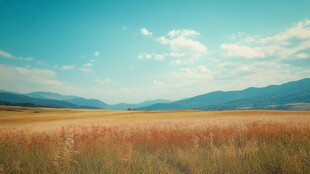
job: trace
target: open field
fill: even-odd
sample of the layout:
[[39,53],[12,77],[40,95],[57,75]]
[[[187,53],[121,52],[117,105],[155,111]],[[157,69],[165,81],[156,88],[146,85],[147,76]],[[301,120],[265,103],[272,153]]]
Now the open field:
[[212,112],[192,111],[162,112],[120,111],[58,109],[12,107],[0,106],[0,173],[310,173],[310,112],[262,111],[216,111]]

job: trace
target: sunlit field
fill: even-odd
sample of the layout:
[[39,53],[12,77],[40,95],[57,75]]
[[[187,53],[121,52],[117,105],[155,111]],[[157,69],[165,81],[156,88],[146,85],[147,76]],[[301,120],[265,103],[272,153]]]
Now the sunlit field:
[[161,112],[123,111],[88,110],[52,109],[48,109],[13,107],[0,106],[0,173],[149,173],[310,173],[310,112],[262,111],[217,111],[211,112],[193,111]]

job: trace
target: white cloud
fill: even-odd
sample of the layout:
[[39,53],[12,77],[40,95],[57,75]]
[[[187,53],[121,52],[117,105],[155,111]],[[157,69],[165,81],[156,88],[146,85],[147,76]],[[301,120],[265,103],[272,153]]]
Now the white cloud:
[[166,55],[164,54],[156,54],[152,56],[155,58],[153,59],[158,60],[164,60]]
[[303,78],[310,77],[309,73],[303,71],[303,67],[291,65],[286,63],[279,62],[275,60],[263,60],[255,62],[251,61],[251,62],[247,61],[239,62],[241,61],[222,62],[215,64],[213,69],[214,79],[218,79],[216,80],[226,82],[226,85],[222,87],[218,86],[219,89],[224,89],[228,90],[235,89],[242,89],[251,86],[258,87],[272,84],[276,84],[286,82],[293,80],[297,80]]
[[234,70],[234,72],[239,73],[245,73],[253,71],[253,70],[256,68],[252,66],[254,65],[242,65],[238,67]]
[[91,71],[93,66],[96,61],[96,58],[100,57],[100,52],[98,51],[96,51],[92,54],[96,57],[91,59],[90,58],[89,62],[88,62],[81,66],[82,67],[78,69],[83,72],[87,72]]
[[288,40],[293,38],[304,39],[309,39],[310,37],[310,20],[306,19],[297,23],[297,24],[283,32],[280,33],[274,36],[264,38],[260,39],[260,42],[263,43],[267,44],[272,43],[287,44]]
[[168,55],[175,58],[182,58],[182,57],[191,61],[197,60],[200,57],[207,52],[207,50],[206,46],[201,43],[197,41],[192,39],[193,36],[197,36],[201,34],[200,33],[194,30],[190,30],[184,29],[186,30],[173,30],[168,32],[169,39],[163,36],[156,39],[159,42],[164,45],[168,45],[168,50],[170,51]]
[[163,83],[159,81],[155,80],[153,80],[153,84],[156,85],[163,85]]
[[[12,66],[0,64],[0,89],[18,92],[25,93],[36,91],[43,91],[54,92],[63,94],[68,95],[75,95],[83,97],[100,99],[104,101],[112,101],[116,102],[115,100],[120,101],[125,94],[118,94],[117,89],[110,90],[102,87],[98,88],[90,86],[84,88],[77,86],[75,86],[67,82],[59,81],[57,78],[57,72],[47,69],[32,68],[26,67]],[[133,94],[132,97],[133,98],[135,94]]]
[[226,43],[221,45],[220,48],[226,57],[231,57],[257,58],[273,57],[280,59],[291,59],[296,58],[305,57],[305,55],[298,53],[301,51],[306,50],[310,48],[310,20],[306,19],[297,23],[297,24],[280,33],[270,37],[254,37],[248,36],[236,43],[228,44]]
[[251,43],[255,41],[255,38],[253,37],[247,36],[246,38],[245,36],[244,42],[247,43]]
[[96,51],[94,53],[95,58],[96,57],[100,57],[100,52]]
[[153,58],[152,54],[146,53],[147,52],[143,53],[140,53],[137,58],[142,60],[143,59],[152,59]]
[[75,68],[77,66],[75,65],[64,65],[60,68],[63,70],[70,70]]
[[95,83],[96,82],[100,84],[109,84],[113,82],[110,78],[106,78],[102,79],[95,79]]
[[168,34],[171,38],[182,37],[184,38],[192,36],[200,35],[200,33],[194,30],[185,29],[181,30],[180,29],[178,30],[173,30],[168,32]]
[[160,60],[164,60],[164,59],[166,55],[167,54],[153,54],[145,52],[146,53],[141,53],[136,57],[141,60],[146,59],[151,59]]
[[36,61],[36,64],[39,65],[46,64],[46,62],[42,61]]
[[206,80],[213,79],[213,76],[211,72],[207,67],[203,65],[199,65],[198,67],[192,68],[180,68],[179,71],[177,71],[169,73],[169,76],[173,78],[174,79],[181,81],[185,81],[186,83],[193,82],[197,82]]
[[141,28],[140,31],[140,33],[146,36],[151,36],[153,33],[149,31],[149,30],[145,28]]
[[11,54],[2,50],[0,50],[0,57],[10,58],[14,58],[15,57]]
[[32,61],[34,59],[31,57],[21,57],[18,59],[22,60],[27,61]]
[[207,65],[201,65],[190,68],[179,68],[178,70],[168,73],[167,79],[165,84],[161,86],[160,91],[167,91],[168,95],[172,95],[179,96],[180,98],[188,96],[189,97],[217,90],[238,90],[253,86],[254,87],[260,87],[272,84],[279,84],[290,81],[310,77],[310,71],[306,71],[303,67],[295,66],[275,61],[271,61],[261,60],[256,62],[242,61],[220,61],[214,61]]
[[190,97],[201,94],[205,92],[210,88],[214,86],[212,85],[208,86],[209,82],[214,81],[213,74],[206,65],[199,65],[194,67],[189,68],[183,67],[173,71],[167,74],[163,78],[165,81],[165,83],[157,80],[153,80],[153,89],[148,89],[155,92],[149,95],[153,95],[155,97],[161,96],[163,98],[178,99],[186,97]]
[[207,67],[203,65],[199,65],[198,68],[201,72],[205,72],[209,71]]
[[175,65],[181,65],[183,62],[180,60],[175,60],[170,62],[172,63],[170,64]]
[[80,70],[84,72],[88,72],[91,71],[92,65],[93,67],[92,63],[87,63],[83,65],[80,69]]
[[201,34],[200,33],[194,30],[184,29],[183,30],[179,29],[177,30],[172,30],[168,32],[167,36],[163,36],[153,39],[163,45],[167,48],[168,52],[160,53],[148,53],[152,57],[146,57],[145,55],[139,54],[138,57],[140,59],[150,59],[163,60],[167,58],[168,57],[179,59],[180,60],[172,60],[171,63],[177,65],[183,64],[189,62],[193,62],[200,58],[203,55],[207,53],[207,49],[205,45],[196,40],[192,39],[192,37],[198,36]]
[[[139,100],[143,99],[146,97],[144,92],[139,91],[139,89],[131,88],[120,89],[116,88],[110,89],[102,86],[98,87],[91,86],[83,87],[75,86],[67,82],[58,81],[56,72],[48,69],[30,68],[28,67],[12,66],[0,64],[0,89],[18,92],[25,93],[36,91],[43,91],[54,92],[66,95],[74,95],[89,98],[93,98],[100,99],[105,102],[113,102],[126,101],[130,102],[137,99],[137,95]],[[103,79],[103,82],[109,83],[113,80]],[[126,96],[126,98],[123,97]]]
[[32,61],[34,59],[31,57],[19,57],[15,56],[8,52],[1,50],[0,51],[0,57],[3,57],[16,60],[28,61]]
[[309,73],[303,71],[301,67],[297,67],[282,63],[271,61],[265,61],[261,62],[257,62],[249,64],[244,63],[243,65],[237,64],[232,65],[237,69],[232,69],[225,73],[232,76],[228,78],[232,78],[234,79],[228,87],[228,89],[232,87],[242,89],[250,86],[259,87],[268,85],[273,84],[278,84],[294,80],[298,80],[302,78],[309,77],[310,75]]
[[308,54],[304,53],[300,53],[296,55],[298,57],[296,58],[304,59],[308,58]]
[[1,64],[0,65],[0,74],[6,74],[0,76],[0,82],[1,80],[0,88],[3,89],[8,89],[14,91],[25,91],[44,90],[42,89],[50,90],[57,87],[57,88],[62,86],[65,84],[62,82],[57,80],[56,77],[56,72],[53,71],[48,69],[42,69],[34,68],[22,67],[12,66]]
[[254,58],[258,58],[265,57],[264,53],[262,52],[261,48],[255,47],[257,48],[252,48],[247,46],[235,44],[222,44],[220,47],[223,52],[224,50],[225,55],[229,57],[237,57]]

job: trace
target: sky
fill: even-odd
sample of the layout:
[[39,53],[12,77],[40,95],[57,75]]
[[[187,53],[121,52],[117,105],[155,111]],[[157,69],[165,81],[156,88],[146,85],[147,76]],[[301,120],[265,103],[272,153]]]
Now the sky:
[[278,84],[310,77],[310,0],[304,0],[264,0],[256,1],[234,0],[211,1],[205,0],[115,0],[111,1],[103,0],[66,0],[0,0],[0,89],[24,93],[38,91],[46,91],[99,99],[107,103],[112,104],[123,102],[128,103],[137,103],[147,100],[160,99],[177,100],[219,90],[227,91],[244,89],[251,86],[261,87],[273,84]]

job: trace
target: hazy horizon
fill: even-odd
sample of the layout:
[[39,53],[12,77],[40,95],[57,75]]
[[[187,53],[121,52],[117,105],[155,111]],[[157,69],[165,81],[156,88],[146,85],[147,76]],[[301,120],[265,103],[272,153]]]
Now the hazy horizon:
[[257,2],[231,1],[214,2],[210,1],[156,1],[76,1],[72,2],[54,1],[0,1],[0,89],[24,93],[38,91],[54,92],[67,95],[75,95],[87,98],[96,98],[110,104],[121,103],[137,103],[147,100],[160,99],[177,100],[219,90],[238,90],[250,87],[260,87],[288,82],[310,77],[310,1],[261,1]]
[[[109,105],[126,104],[139,104],[144,103],[150,101],[163,100],[167,100],[171,102],[174,102],[187,99],[194,97],[196,97],[200,95],[204,95],[210,93],[220,91],[228,92],[235,91],[240,91],[245,90],[249,88],[256,88],[256,86],[250,86],[242,89],[230,90],[222,90],[210,91],[206,93],[196,94],[198,95],[185,97],[178,99],[174,100],[170,100],[163,98],[162,99],[159,95],[157,98],[152,99],[148,99],[137,102],[130,103],[122,102],[122,101],[115,103],[110,103],[100,100],[103,102]],[[46,91],[37,91],[21,92],[6,90],[0,89],[0,91],[2,90],[7,92],[14,93],[16,92],[22,94],[40,93],[53,93],[62,95],[67,96],[74,96],[76,95],[69,94],[71,93],[66,94],[54,92]],[[296,82],[294,81],[290,81],[288,82],[287,82],[279,84],[270,84],[266,86],[263,86],[257,88],[262,88],[275,85],[282,85],[286,83]],[[91,98],[85,97],[83,98],[90,99],[94,99],[101,100],[95,97]],[[305,78],[303,79],[296,80],[298,81],[308,79],[310,78]],[[76,96],[77,97],[84,97],[82,96]]]

